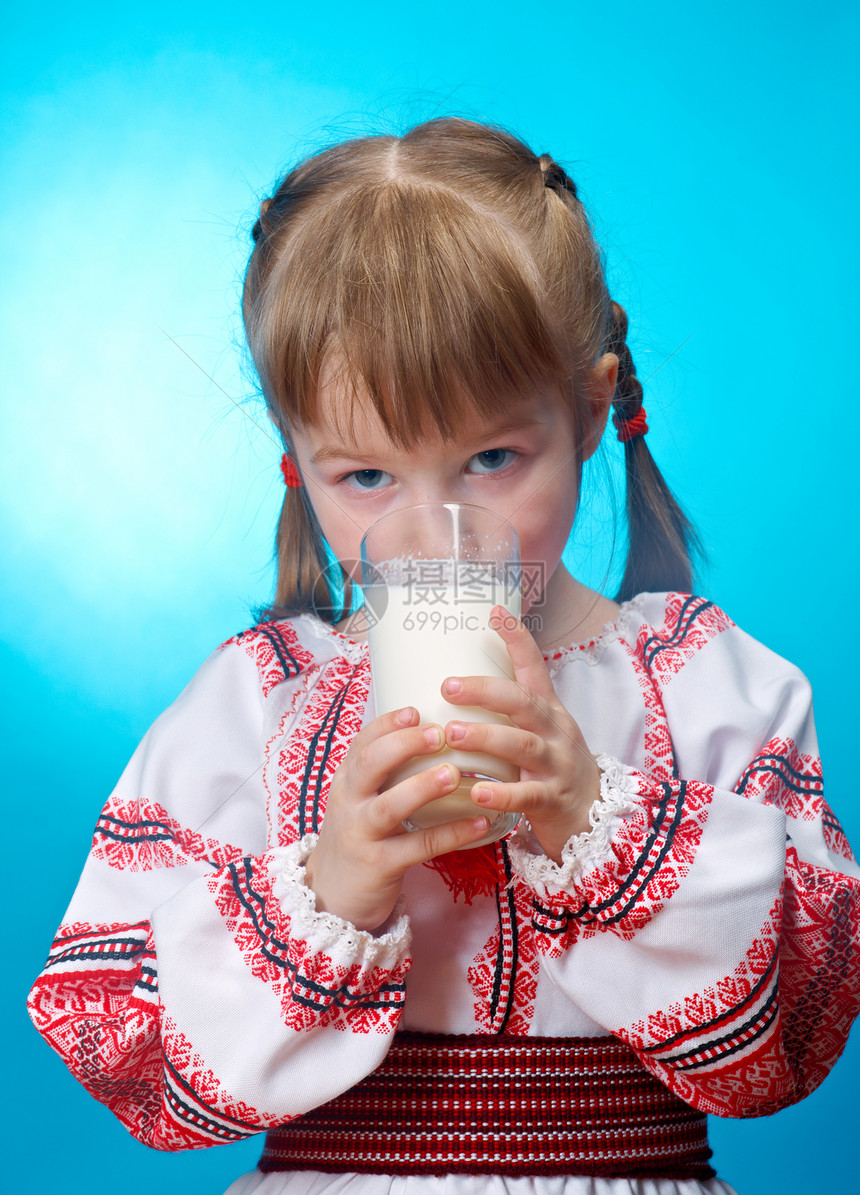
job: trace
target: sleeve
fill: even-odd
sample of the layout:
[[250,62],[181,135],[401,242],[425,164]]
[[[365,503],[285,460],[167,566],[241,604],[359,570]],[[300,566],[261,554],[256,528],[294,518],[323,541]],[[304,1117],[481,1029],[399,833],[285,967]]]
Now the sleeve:
[[592,831],[569,840],[557,866],[525,838],[511,850],[515,868],[532,890],[539,946],[553,982],[600,1025],[632,1046],[646,1067],[687,1102],[705,1112],[734,1117],[766,1115],[803,1098],[821,1082],[840,1055],[860,1002],[860,870],[824,797],[809,685],[801,673],[742,633],[724,616],[721,633],[662,678],[662,699],[673,732],[675,774],[650,773],[601,755],[601,799],[591,811]]
[[91,1094],[109,1106],[133,1135],[152,1148],[175,1150],[231,1142],[288,1121],[353,1086],[381,1063],[399,1019],[410,960],[408,923],[400,916],[377,938],[315,908],[313,895],[304,884],[304,865],[315,837],[267,850],[263,761],[272,694],[260,682],[252,643],[233,641],[212,655],[173,706],[156,722],[140,745],[99,818],[87,863],[42,973],[31,990],[28,1010],[37,1029]]

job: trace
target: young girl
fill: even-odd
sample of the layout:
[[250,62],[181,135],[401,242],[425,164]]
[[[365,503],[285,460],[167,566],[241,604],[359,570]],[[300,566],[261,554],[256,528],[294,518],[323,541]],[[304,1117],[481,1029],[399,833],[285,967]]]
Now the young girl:
[[[858,1004],[858,867],[824,800],[807,681],[704,598],[690,596],[689,527],[648,452],[642,392],[576,186],[558,164],[499,130],[448,118],[418,126],[405,136],[352,140],[300,163],[261,206],[245,288],[245,327],[270,414],[286,445],[276,600],[264,621],[220,646],[144,739],[99,819],[88,863],[30,1003],[32,1020],[82,1083],[142,1141],[158,1149],[199,1148],[267,1132],[259,1169],[231,1186],[232,1195],[341,1191],[565,1192],[729,1192],[710,1167],[705,1115],[764,1116],[809,1094],[837,1060]],[[464,675],[444,682],[452,718],[443,726],[422,724],[415,708],[377,714],[372,705],[367,646],[331,573],[329,552],[350,571],[364,530],[384,513],[426,501],[474,502],[510,519],[542,581],[526,605],[529,627],[497,610],[492,623],[508,649],[516,680]],[[582,464],[597,449],[610,413],[627,461],[630,554],[617,603],[580,585],[560,561],[575,517]],[[457,771],[433,758],[446,745],[486,750],[520,767],[519,782],[476,786],[474,817],[407,834],[401,820],[457,785]],[[524,814],[512,838],[473,850],[495,809]],[[508,725],[458,718],[458,705],[507,714]],[[417,756],[425,770],[388,789],[387,776]]]

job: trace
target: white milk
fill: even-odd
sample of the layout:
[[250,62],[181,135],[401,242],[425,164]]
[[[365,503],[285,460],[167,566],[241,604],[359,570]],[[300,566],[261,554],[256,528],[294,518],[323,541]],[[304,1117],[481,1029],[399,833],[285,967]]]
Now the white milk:
[[[452,588],[433,589],[432,602],[416,602],[415,592],[405,585],[388,583],[383,594],[370,586],[364,591],[370,609],[379,610],[386,601],[381,619],[369,629],[373,684],[377,715],[410,705],[418,709],[422,723],[437,723],[443,727],[452,719],[510,725],[508,718],[478,707],[448,703],[440,692],[442,683],[449,676],[504,676],[513,679],[513,669],[503,640],[488,626],[491,608],[500,603],[519,617],[520,593],[501,593],[477,600],[457,599]],[[465,773],[457,790],[422,807],[405,823],[409,829],[422,828],[465,817],[488,816],[492,830],[481,842],[494,841],[514,828],[519,816],[488,811],[473,803],[469,794],[479,775],[506,782],[519,780],[518,767],[481,752],[467,752],[445,746],[433,755],[415,758],[390,776],[391,785],[428,768],[450,762]]]

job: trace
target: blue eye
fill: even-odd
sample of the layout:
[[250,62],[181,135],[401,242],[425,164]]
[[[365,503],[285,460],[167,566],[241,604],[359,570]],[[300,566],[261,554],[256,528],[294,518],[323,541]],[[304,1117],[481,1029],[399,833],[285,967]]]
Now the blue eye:
[[384,488],[382,479],[386,478],[391,479],[391,474],[378,469],[365,469],[356,471],[348,475],[345,479],[348,484],[357,489],[371,490]]
[[484,474],[497,472],[506,467],[518,455],[512,450],[500,448],[483,451],[471,458],[470,463],[473,473]]

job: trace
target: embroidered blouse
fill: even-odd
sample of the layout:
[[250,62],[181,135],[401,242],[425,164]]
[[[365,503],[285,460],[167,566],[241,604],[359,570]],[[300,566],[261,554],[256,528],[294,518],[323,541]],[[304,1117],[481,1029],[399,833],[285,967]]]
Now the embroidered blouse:
[[860,870],[824,797],[808,684],[798,670],[749,637],[710,601],[675,593],[641,595],[597,638],[547,657],[556,691],[601,759],[601,800],[592,811],[592,830],[567,842],[559,866],[543,855],[525,826],[459,871],[454,858],[411,869],[396,914],[376,937],[316,908],[303,869],[322,823],[329,783],[359,728],[374,715],[367,650],[310,616],[259,625],[222,644],[147,733],[100,815],[85,869],[29,1003],[33,1022],[81,1082],[145,1144],[168,1151],[234,1141],[289,1121],[352,1087],[382,1063],[395,1032],[575,1037],[613,1035],[632,1047],[647,1069],[695,1109],[724,1116],[763,1116],[804,1097],[822,1081],[844,1046],[859,1000]]

